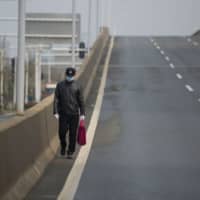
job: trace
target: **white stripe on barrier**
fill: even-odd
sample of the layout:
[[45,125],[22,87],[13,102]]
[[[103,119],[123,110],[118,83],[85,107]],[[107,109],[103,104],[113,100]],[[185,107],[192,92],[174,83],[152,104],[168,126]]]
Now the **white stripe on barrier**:
[[58,200],[73,200],[77,190],[82,174],[86,164],[90,151],[94,137],[99,117],[103,99],[104,94],[104,90],[106,82],[107,74],[112,51],[114,43],[114,36],[111,40],[109,51],[106,60],[102,78],[101,83],[98,94],[95,107],[92,116],[89,127],[87,132],[88,138],[87,145],[81,148],[79,153],[70,173],[62,190],[57,199]]

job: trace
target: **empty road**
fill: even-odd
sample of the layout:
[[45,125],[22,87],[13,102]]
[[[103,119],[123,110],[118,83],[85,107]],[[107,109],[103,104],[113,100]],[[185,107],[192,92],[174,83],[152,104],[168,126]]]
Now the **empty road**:
[[115,43],[111,58],[101,113],[99,122],[91,152],[79,185],[75,198],[75,200],[172,200],[200,200],[200,101],[200,49],[192,43],[181,37],[157,38],[133,37],[116,37]]

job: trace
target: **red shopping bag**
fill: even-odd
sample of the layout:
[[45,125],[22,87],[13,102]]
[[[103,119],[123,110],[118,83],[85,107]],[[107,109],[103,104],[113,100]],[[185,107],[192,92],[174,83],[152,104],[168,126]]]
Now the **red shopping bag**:
[[77,140],[78,144],[82,146],[86,144],[86,130],[84,120],[81,120],[79,126],[78,131],[78,135]]

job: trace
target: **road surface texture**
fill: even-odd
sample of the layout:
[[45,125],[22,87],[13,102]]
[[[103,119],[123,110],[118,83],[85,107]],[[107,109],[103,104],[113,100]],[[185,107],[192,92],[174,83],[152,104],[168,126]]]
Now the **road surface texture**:
[[[89,158],[78,188],[75,198],[75,200],[186,200],[200,200],[200,104],[198,100],[200,96],[200,47],[194,45],[188,42],[186,38],[154,38],[132,37],[116,37],[115,43],[110,63],[102,109],[96,134]],[[160,51],[165,52],[162,55]]]

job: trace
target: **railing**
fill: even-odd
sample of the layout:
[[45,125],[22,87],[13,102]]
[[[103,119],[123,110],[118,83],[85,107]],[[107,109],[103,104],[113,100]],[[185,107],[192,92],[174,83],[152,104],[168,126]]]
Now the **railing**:
[[[63,78],[63,72],[67,66],[72,66],[72,51],[70,46],[42,45],[26,45],[25,76],[25,107],[28,108],[32,105],[39,102],[45,97],[49,94],[48,85],[54,83]],[[3,37],[4,44],[2,45],[3,49],[0,50],[0,111],[4,113],[11,112],[15,112],[16,98],[16,55],[12,53],[11,55],[9,52],[16,52],[18,48],[14,47],[7,46],[7,38]],[[78,70],[82,63],[82,59],[79,59],[79,52],[87,52],[88,49],[76,48],[76,65]]]

